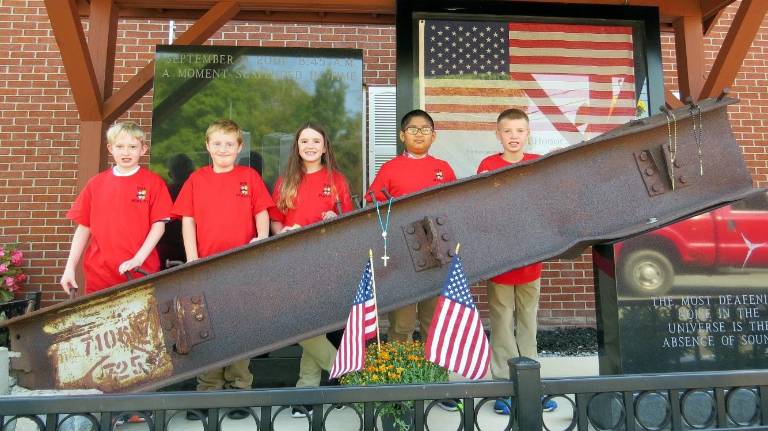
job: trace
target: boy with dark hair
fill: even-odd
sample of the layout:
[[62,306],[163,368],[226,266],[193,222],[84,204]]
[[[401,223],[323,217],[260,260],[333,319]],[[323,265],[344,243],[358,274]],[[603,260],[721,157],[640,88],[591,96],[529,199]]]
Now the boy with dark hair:
[[[537,358],[537,314],[540,291],[541,263],[536,263],[498,275],[487,282],[491,329],[490,343],[492,352],[491,371],[493,379],[508,379],[509,375],[508,360],[522,355],[533,359]],[[505,110],[498,116],[496,135],[503,148],[502,153],[492,155],[481,161],[476,173],[481,173],[506,167],[518,163],[537,159],[538,155],[524,152],[530,133],[528,115],[523,111],[515,108]],[[510,415],[511,400],[497,400],[494,405],[496,413]],[[551,411],[557,408],[557,404],[553,399],[543,403],[544,411]]]
[[[454,172],[448,163],[429,155],[428,151],[436,138],[433,119],[426,111],[416,109],[405,114],[401,121],[399,137],[406,147],[404,153],[385,163],[380,169],[370,187],[365,199],[372,201],[370,193],[374,193],[377,201],[387,201],[384,188],[393,198],[416,192],[426,188],[450,182],[456,179]],[[437,302],[437,296],[392,311],[388,314],[389,328],[387,334],[388,340],[411,341],[415,325],[418,317],[421,338],[426,339]],[[456,403],[445,403],[440,406],[451,411],[456,409]]]
[[[211,124],[206,131],[206,148],[213,163],[193,172],[183,186],[173,207],[172,213],[174,217],[182,219],[182,233],[187,262],[192,261],[231,249],[269,236],[269,218],[267,209],[274,205],[270,195],[258,173],[250,167],[235,165],[243,146],[242,130],[233,120],[219,120]],[[244,359],[222,368],[212,370],[198,377],[197,390],[250,389],[254,378],[249,370],[250,359]],[[234,419],[241,419],[247,416],[245,411],[235,410],[228,415]],[[196,415],[187,413],[187,419],[199,419]]]

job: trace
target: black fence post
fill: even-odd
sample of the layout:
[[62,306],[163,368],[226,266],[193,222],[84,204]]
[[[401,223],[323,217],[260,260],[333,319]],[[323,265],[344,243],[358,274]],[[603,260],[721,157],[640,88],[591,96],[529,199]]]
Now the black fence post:
[[541,430],[543,424],[541,396],[542,398],[542,389],[540,375],[540,364],[535,360],[525,357],[512,358],[508,363],[510,368],[510,377],[514,385],[513,408],[517,412],[512,412],[517,418],[518,429],[527,431],[536,430]]

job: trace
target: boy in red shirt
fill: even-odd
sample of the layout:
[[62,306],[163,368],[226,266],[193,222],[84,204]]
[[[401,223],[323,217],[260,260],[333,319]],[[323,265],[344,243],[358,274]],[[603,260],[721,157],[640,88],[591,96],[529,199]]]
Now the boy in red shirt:
[[[192,173],[184,184],[172,209],[172,216],[182,219],[182,235],[188,263],[269,236],[269,218],[267,210],[274,205],[270,196],[260,176],[254,169],[236,164],[237,157],[242,149],[243,137],[240,127],[232,120],[219,120],[211,124],[206,131],[206,147],[213,164],[205,166]],[[250,389],[253,377],[249,370],[249,358],[236,362],[222,369],[212,370],[198,377],[197,390]],[[244,418],[245,414],[239,411],[232,411],[229,417]],[[191,419],[199,419],[195,414],[187,415]]]
[[65,269],[60,281],[62,287],[67,294],[78,288],[75,278],[75,269],[84,251],[85,255],[83,264],[86,294],[95,292],[128,281],[127,273],[139,269],[149,273],[157,272],[161,267],[155,246],[165,230],[165,222],[169,219],[172,203],[165,183],[161,177],[139,166],[139,159],[148,149],[143,131],[133,122],[113,124],[107,131],[108,149],[115,163],[114,167],[91,178],[77,197],[66,217],[77,223]]
[[[386,202],[387,198],[381,190],[385,189],[393,198],[422,190],[426,188],[454,181],[456,177],[448,162],[429,156],[428,151],[436,137],[433,118],[424,110],[412,110],[401,119],[399,137],[406,149],[404,153],[385,163],[379,170],[366,195],[366,200],[371,201],[370,192],[374,192],[377,200]],[[415,324],[418,316],[421,337],[425,340],[438,299],[435,297],[394,310],[388,314],[389,325],[388,340],[411,341]]]
[[[491,329],[491,337],[490,341],[492,353],[491,371],[493,379],[509,379],[508,360],[522,355],[533,359],[537,358],[537,314],[540,291],[541,263],[536,263],[498,275],[487,282]],[[523,152],[530,135],[528,114],[518,109],[509,109],[502,112],[497,119],[496,137],[502,144],[503,152],[488,157],[481,161],[476,173],[481,173],[506,167],[518,163],[536,159],[539,155]],[[495,411],[500,414],[510,415],[511,400],[496,400]],[[551,411],[558,407],[554,400],[547,400],[543,406],[545,411]]]

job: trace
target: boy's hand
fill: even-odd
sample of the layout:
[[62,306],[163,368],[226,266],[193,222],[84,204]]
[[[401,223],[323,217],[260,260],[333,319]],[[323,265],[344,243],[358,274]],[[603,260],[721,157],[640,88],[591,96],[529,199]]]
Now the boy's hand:
[[128,260],[120,264],[118,268],[118,273],[123,274],[128,271],[132,270],[141,266],[144,262],[140,261],[134,257],[134,258]]
[[323,220],[326,220],[331,219],[337,217],[337,214],[333,211],[329,211],[323,212],[322,215]]
[[75,291],[79,288],[76,282],[75,278],[75,274],[74,270],[65,270],[60,281],[60,284],[65,292],[70,295],[74,291]]

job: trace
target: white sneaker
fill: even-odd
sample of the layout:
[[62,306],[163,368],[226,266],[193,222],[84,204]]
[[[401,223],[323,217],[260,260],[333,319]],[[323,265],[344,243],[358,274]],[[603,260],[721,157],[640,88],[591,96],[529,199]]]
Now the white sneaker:
[[311,417],[313,412],[312,406],[308,405],[303,406],[300,405],[296,406],[291,406],[291,416],[294,418],[302,418]]

